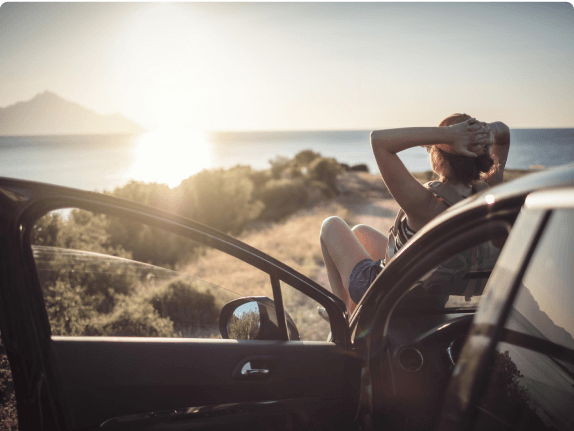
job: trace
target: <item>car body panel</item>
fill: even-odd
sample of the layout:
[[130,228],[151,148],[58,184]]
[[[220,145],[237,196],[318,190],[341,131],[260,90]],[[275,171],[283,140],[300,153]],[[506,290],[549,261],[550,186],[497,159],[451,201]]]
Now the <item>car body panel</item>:
[[[437,392],[430,396],[426,386],[445,387],[451,377],[440,429],[463,429],[469,424],[467,407],[477,391],[475,383],[484,377],[484,365],[502,328],[519,278],[538,239],[550,205],[558,206],[561,199],[571,200],[571,188],[574,183],[574,165],[527,176],[477,194],[450,208],[426,225],[388,263],[362,299],[348,324],[344,303],[322,287],[273,258],[214,229],[167,212],[110,196],[27,181],[0,178],[0,280],[2,305],[1,326],[3,339],[13,372],[22,430],[47,428],[176,429],[184,425],[192,429],[230,429],[239,423],[256,429],[260,418],[292,411],[286,423],[264,422],[267,428],[349,428],[354,418],[357,426],[383,426],[375,414],[384,397],[372,391],[382,388],[398,397],[391,400],[402,410],[400,381],[377,371],[374,359],[385,356],[393,362],[402,347],[415,343],[427,344],[431,350],[460,332],[465,334],[474,310],[452,311],[452,315],[423,319],[408,330],[391,336],[396,350],[384,350],[393,308],[420,271],[433,266],[453,247],[510,231],[511,235],[485,289],[484,314],[478,314],[455,370],[447,367],[430,380],[403,373],[403,379],[425,396],[418,398],[422,411],[442,401]],[[69,206],[126,217],[163,228],[235,256],[269,274],[272,281],[283,280],[324,305],[330,317],[333,331],[332,342],[268,341],[246,342],[233,340],[90,338],[72,338],[51,336],[27,235],[30,223],[47,211]],[[274,371],[268,378],[238,379],[237,368],[250,359],[265,361]],[[326,421],[314,423],[310,418],[324,415]],[[530,229],[517,221],[530,217]],[[392,323],[405,326],[410,317]]]
[[[349,334],[344,303],[316,283],[273,258],[219,231],[167,212],[110,196],[26,181],[0,179],[0,217],[3,221],[0,233],[2,307],[2,335],[13,372],[22,430],[39,428],[88,429],[107,423],[107,428],[126,424],[127,416],[150,415],[150,426],[176,427],[187,421],[198,423],[194,415],[176,420],[167,416],[158,424],[157,411],[210,407],[220,412],[217,405],[238,404],[253,406],[250,414],[243,409],[231,414],[249,423],[251,428],[258,426],[258,416],[268,408],[270,413],[287,405],[299,405],[306,414],[299,418],[299,426],[310,426],[302,418],[312,419],[311,411],[320,410],[327,414],[323,426],[342,425],[352,414],[354,394],[358,393],[358,375],[361,361],[350,351]],[[49,210],[73,207],[127,218],[168,230],[231,255],[268,274],[272,285],[279,287],[280,279],[317,301],[329,312],[333,337],[331,342],[202,340],[103,338],[51,337],[29,237],[30,224]],[[237,379],[233,372],[241,361],[263,356],[273,356],[271,372],[267,378]],[[202,429],[218,429],[222,424],[220,414],[210,419],[203,418]]]

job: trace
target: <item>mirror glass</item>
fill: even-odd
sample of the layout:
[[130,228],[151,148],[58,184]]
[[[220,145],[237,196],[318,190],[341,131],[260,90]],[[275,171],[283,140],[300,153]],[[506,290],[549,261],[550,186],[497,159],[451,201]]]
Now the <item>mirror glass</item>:
[[260,330],[261,319],[258,302],[254,301],[250,301],[240,306],[233,312],[227,325],[227,331],[230,339],[245,340],[253,340],[257,338]]

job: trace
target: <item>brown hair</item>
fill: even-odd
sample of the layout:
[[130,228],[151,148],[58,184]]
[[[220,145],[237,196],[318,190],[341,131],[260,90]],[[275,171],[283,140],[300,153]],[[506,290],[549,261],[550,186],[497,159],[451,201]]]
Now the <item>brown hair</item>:
[[[474,158],[448,153],[442,150],[435,145],[429,145],[426,150],[430,153],[430,160],[433,171],[439,176],[440,181],[447,183],[453,181],[468,184],[481,178],[486,176],[494,166],[494,162],[491,157],[487,154]],[[438,127],[444,127],[463,122],[473,117],[466,114],[455,113],[442,120]]]

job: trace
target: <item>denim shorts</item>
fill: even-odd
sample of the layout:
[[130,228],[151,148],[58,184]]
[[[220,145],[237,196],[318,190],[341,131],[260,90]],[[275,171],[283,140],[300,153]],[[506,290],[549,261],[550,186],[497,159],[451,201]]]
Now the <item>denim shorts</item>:
[[351,299],[358,304],[363,296],[382,269],[381,260],[376,262],[371,259],[365,259],[356,264],[351,273],[349,284],[349,292]]

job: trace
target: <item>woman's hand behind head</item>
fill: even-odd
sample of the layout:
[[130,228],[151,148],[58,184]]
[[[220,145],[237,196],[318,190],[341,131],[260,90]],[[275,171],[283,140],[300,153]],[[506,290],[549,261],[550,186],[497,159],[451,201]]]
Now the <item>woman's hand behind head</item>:
[[448,126],[448,130],[451,137],[450,141],[445,144],[439,144],[439,148],[444,151],[453,154],[461,155],[466,157],[475,158],[486,153],[487,149],[486,147],[492,143],[491,132],[490,128],[485,124],[473,118],[471,118],[462,122]]

